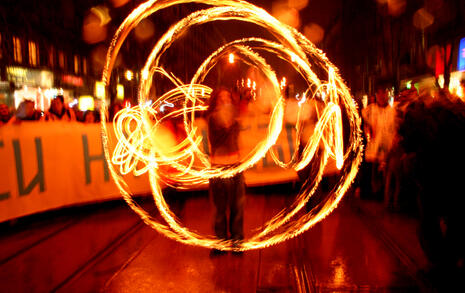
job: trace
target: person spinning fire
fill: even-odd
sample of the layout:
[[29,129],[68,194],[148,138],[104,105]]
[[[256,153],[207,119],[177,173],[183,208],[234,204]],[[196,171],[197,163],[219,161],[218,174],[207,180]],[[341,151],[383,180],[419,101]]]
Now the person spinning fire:
[[[238,118],[244,103],[248,100],[247,95],[231,91],[226,88],[218,88],[212,92],[206,114],[208,129],[208,135],[210,151],[210,158],[212,166],[217,167],[226,167],[231,166],[239,162],[240,158],[239,153],[239,137],[240,125]],[[227,239],[232,240],[235,246],[239,246],[244,237],[243,226],[243,210],[245,199],[245,185],[243,173],[238,173],[232,177],[226,178],[211,178],[209,182],[209,194],[215,207],[214,226],[215,235],[220,239]],[[217,250],[212,250],[211,255],[213,256],[225,253]],[[229,220],[227,216],[229,213]]]

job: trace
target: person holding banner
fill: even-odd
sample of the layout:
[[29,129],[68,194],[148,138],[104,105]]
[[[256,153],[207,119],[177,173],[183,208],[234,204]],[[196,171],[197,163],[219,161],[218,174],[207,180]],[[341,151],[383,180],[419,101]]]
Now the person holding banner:
[[40,119],[41,114],[39,111],[35,110],[35,105],[34,101],[25,99],[19,104],[15,114],[8,122],[8,124],[16,124],[20,123],[24,121],[36,121]]
[[[209,102],[209,106],[206,115],[207,119],[211,164],[214,166],[228,167],[239,162],[239,137],[240,125],[237,118],[239,113],[239,95],[234,95],[229,89],[223,88],[219,88],[212,92]],[[215,207],[214,226],[214,230],[217,237],[221,239],[230,239],[234,241],[234,245],[239,246],[241,241],[244,237],[243,228],[243,209],[245,198],[245,188],[244,177],[242,173],[239,173],[234,176],[229,178],[212,178],[209,182],[209,193]],[[216,256],[225,252],[217,250],[212,250],[211,256]],[[226,217],[229,210],[229,219]]]
[[0,126],[3,125],[7,124],[10,118],[10,114],[9,111],[8,106],[4,104],[0,104]]
[[47,112],[44,118],[45,118],[46,121],[76,121],[76,119],[74,111],[66,106],[64,102],[64,97],[61,95],[57,95],[51,102],[50,108]]

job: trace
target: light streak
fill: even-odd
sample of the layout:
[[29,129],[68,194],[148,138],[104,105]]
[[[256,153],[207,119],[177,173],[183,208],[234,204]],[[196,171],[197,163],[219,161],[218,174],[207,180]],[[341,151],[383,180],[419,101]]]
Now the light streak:
[[161,112],[165,112],[165,108],[170,107],[168,108],[173,108],[174,106],[174,104],[172,103],[166,102],[160,106],[160,110]]
[[300,108],[304,102],[305,104],[306,99],[307,101],[305,94],[305,92],[302,96],[302,97],[299,101],[298,99],[298,104]]
[[281,81],[280,88],[281,86],[281,90],[282,89],[286,87],[286,83],[287,83],[286,77],[283,77]]
[[[150,0],[137,7],[124,21],[118,29],[110,45],[101,81],[107,86],[118,53],[128,34],[142,20],[163,8],[192,2],[207,4],[213,7],[194,12],[173,25],[157,42],[142,69],[138,97],[140,106],[128,107],[118,112],[114,119],[114,127],[117,143],[111,142],[106,124],[107,109],[104,102],[101,107],[102,135],[105,153],[112,176],[124,199],[146,224],[166,236],[186,244],[226,250],[244,250],[261,248],[276,244],[299,235],[321,220],[334,210],[355,177],[361,160],[362,147],[360,126],[361,122],[356,106],[347,88],[334,67],[324,54],[296,30],[279,22],[265,11],[244,1],[224,0],[217,1],[201,0]],[[162,183],[184,189],[207,183],[210,178],[233,176],[248,169],[265,156],[268,151],[279,166],[300,170],[311,162],[320,166],[316,176],[308,179],[293,204],[276,215],[238,246],[233,246],[231,241],[198,234],[183,226],[169,208],[162,194]],[[258,69],[271,83],[275,94],[267,135],[253,150],[232,167],[212,167],[209,158],[201,149],[202,137],[195,124],[196,113],[205,111],[212,89],[202,83],[208,73],[222,57],[232,52],[245,63]],[[177,77],[160,67],[159,62],[164,53],[168,51],[171,45],[191,27],[218,20],[237,20],[252,23],[270,31],[277,41],[271,41],[258,38],[247,38],[233,41],[219,48],[203,62],[188,84],[183,84]],[[314,100],[317,95],[325,95],[324,105],[318,112],[318,120],[312,135],[307,141],[299,158],[297,152],[301,138],[303,120],[299,119],[296,125],[296,150],[287,164],[278,160],[273,148],[282,130],[285,102],[280,89],[288,81],[279,82],[272,67],[259,55],[261,51],[271,52],[289,63],[306,80],[308,89],[302,94],[299,106]],[[133,201],[131,192],[123,176],[130,173],[137,175],[148,173],[155,203],[165,223],[158,222]],[[299,213],[316,190],[323,176],[328,159],[335,160],[341,176],[339,182],[327,197],[308,213]],[[174,89],[159,96],[148,99],[155,73],[162,75],[172,82]],[[182,118],[184,137],[181,141],[167,140],[165,123],[173,122],[173,118]],[[343,145],[343,118],[350,132],[349,137]],[[178,105],[166,113],[158,110],[164,105]],[[315,72],[326,72],[322,81]],[[251,80],[247,79],[247,87],[251,87]],[[112,154],[109,148],[115,144]],[[298,118],[302,107],[298,107]]]

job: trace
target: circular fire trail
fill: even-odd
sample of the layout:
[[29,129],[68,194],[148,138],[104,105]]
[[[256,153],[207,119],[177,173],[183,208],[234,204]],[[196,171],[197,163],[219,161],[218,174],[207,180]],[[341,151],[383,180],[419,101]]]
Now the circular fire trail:
[[[245,250],[262,248],[279,243],[302,233],[331,213],[336,207],[354,179],[362,159],[361,122],[356,105],[336,69],[321,51],[296,30],[278,21],[264,10],[244,1],[222,0],[150,0],[137,7],[124,21],[115,34],[108,51],[102,81],[107,86],[119,51],[127,36],[142,20],[164,8],[193,2],[210,6],[185,17],[168,29],[153,48],[141,72],[138,96],[139,102],[138,106],[123,109],[114,117],[113,126],[117,141],[116,146],[111,142],[106,123],[107,110],[104,102],[101,108],[102,134],[106,158],[113,178],[126,202],[149,226],[166,236],[186,244],[195,245],[223,250]],[[211,177],[231,177],[250,168],[269,152],[277,165],[299,171],[311,163],[319,168],[315,175],[307,179],[293,204],[276,215],[238,246],[233,246],[231,241],[198,234],[184,226],[170,210],[162,194],[162,186],[167,185],[185,188],[207,183]],[[210,164],[209,156],[202,151],[201,145],[202,137],[195,124],[196,114],[205,111],[212,89],[202,82],[222,57],[234,61],[234,56],[263,74],[271,84],[274,92],[267,136],[234,166],[218,168]],[[190,27],[225,20],[242,21],[256,25],[270,32],[277,40],[269,40],[257,37],[238,39],[221,46],[203,61],[189,83],[185,83],[160,65],[160,59],[181,36],[187,33]],[[305,80],[307,88],[298,104],[310,104],[317,96],[324,96],[323,106],[318,109],[318,120],[311,135],[301,147],[302,152],[297,154],[301,141],[303,122],[298,118],[296,124],[296,150],[288,162],[280,161],[273,148],[282,130],[286,104],[277,75],[273,69],[259,53],[270,53],[285,61]],[[130,173],[136,176],[148,173],[155,203],[165,222],[157,221],[133,201],[129,186],[125,182],[123,176]],[[302,210],[315,192],[323,176],[328,160],[334,160],[339,171],[339,181],[328,196],[307,213]],[[182,119],[186,136],[183,140],[170,144],[164,123],[171,119]],[[148,99],[155,74],[169,80],[175,88],[158,97]],[[160,107],[171,107],[175,104],[184,106],[165,114],[160,111]],[[303,107],[299,107],[295,115],[299,118]]]

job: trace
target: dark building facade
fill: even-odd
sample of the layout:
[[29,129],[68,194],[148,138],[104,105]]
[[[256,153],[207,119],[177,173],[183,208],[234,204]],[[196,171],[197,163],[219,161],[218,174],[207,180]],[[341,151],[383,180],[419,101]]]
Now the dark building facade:
[[36,108],[45,109],[51,97],[59,93],[64,94],[68,101],[75,99],[82,95],[90,95],[96,78],[90,70],[89,46],[82,42],[80,37],[81,17],[75,8],[77,2],[70,0],[60,1],[2,1],[0,8],[0,102],[13,108],[23,98],[36,100]]

